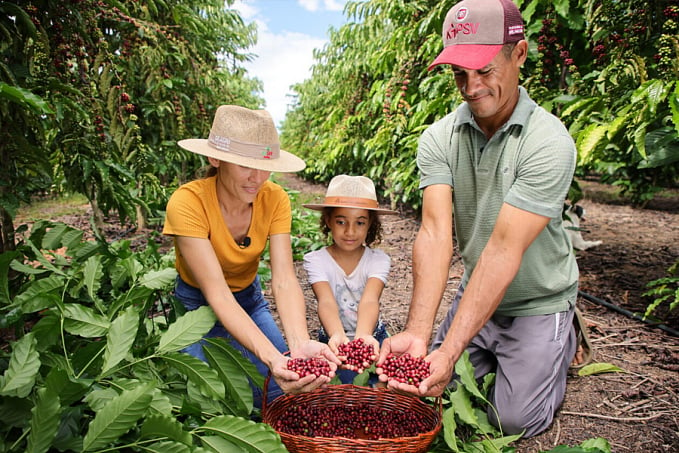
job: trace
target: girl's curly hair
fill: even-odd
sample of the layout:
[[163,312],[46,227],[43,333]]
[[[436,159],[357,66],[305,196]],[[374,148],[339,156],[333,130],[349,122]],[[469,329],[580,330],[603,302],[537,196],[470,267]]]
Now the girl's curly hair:
[[[373,245],[378,245],[382,239],[382,226],[378,213],[372,210],[368,210],[369,214],[369,223],[370,223],[365,241],[365,245],[369,247]],[[330,236],[330,229],[328,225],[331,219],[332,213],[335,208],[333,207],[324,207],[319,221],[322,234],[323,234],[326,239]]]

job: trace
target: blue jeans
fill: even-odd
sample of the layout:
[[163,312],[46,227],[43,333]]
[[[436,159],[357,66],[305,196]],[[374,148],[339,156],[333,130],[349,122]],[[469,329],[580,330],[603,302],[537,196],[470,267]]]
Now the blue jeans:
[[[343,369],[338,369],[336,373],[342,384],[351,384],[358,373],[351,370]],[[373,335],[380,345],[381,346],[383,342],[388,336],[384,323],[380,320],[379,320],[374,330]],[[322,326],[318,330],[318,340],[323,343],[328,343],[329,339]],[[369,384],[376,384],[378,380],[376,375],[371,374],[371,375],[368,381]]]
[[[281,332],[271,314],[268,302],[263,298],[259,277],[256,277],[252,284],[243,290],[233,294],[239,304],[246,312],[265,335],[282,354],[288,350],[287,345]],[[218,320],[204,338],[220,337],[225,339],[229,344],[241,352],[244,357],[254,364],[261,375],[266,377],[269,371],[268,367],[253,354],[234,339]],[[188,312],[208,304],[199,288],[192,287],[178,277],[175,289],[175,296],[185,307]],[[202,346],[202,341],[186,347],[183,351],[203,361],[207,362]],[[282,391],[272,378],[267,388],[267,402],[269,403],[282,394]],[[263,390],[250,382],[253,391],[254,403],[255,407],[260,408],[262,404]]]

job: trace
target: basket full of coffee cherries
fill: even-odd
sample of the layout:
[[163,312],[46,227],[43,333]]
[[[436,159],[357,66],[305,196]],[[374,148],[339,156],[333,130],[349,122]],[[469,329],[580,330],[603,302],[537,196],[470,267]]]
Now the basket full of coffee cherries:
[[[283,395],[262,408],[263,421],[275,428],[289,452],[319,453],[340,452],[376,452],[385,453],[398,452],[425,453],[441,428],[441,409],[440,398],[438,405],[419,398],[398,393],[389,389],[340,384],[321,387],[311,392],[295,395]],[[389,378],[417,386],[429,374],[428,363],[422,359],[403,354],[388,356],[381,368]],[[342,345],[339,351],[345,366],[354,369],[365,369],[373,363],[375,356],[371,346],[358,339]],[[331,369],[325,359],[318,358],[304,359],[289,359],[288,368],[303,376],[308,374],[329,375]]]

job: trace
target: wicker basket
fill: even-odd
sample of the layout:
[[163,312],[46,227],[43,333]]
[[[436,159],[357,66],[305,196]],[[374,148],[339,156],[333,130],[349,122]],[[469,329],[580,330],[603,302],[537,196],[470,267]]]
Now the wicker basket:
[[333,452],[398,453],[425,453],[441,429],[441,409],[440,398],[437,410],[416,397],[411,397],[386,389],[377,389],[349,384],[332,385],[299,395],[283,395],[262,408],[263,421],[274,426],[290,406],[312,406],[329,407],[341,404],[370,404],[382,409],[406,411],[411,417],[418,417],[431,427],[429,431],[410,437],[370,439],[354,439],[342,437],[310,437],[277,431],[286,447],[292,453],[329,453]]

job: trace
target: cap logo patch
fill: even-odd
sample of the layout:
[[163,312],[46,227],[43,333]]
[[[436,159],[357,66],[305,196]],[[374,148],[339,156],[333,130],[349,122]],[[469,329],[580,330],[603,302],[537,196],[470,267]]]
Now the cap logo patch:
[[463,7],[459,9],[456,15],[456,20],[459,21],[463,21],[466,17],[468,13],[468,9],[465,7]]

